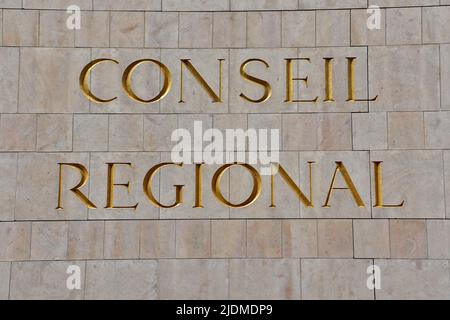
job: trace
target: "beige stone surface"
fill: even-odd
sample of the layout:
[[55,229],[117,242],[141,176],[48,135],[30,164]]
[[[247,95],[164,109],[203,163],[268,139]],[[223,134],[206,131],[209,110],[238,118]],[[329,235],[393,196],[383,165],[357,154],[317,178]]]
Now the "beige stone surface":
[[[391,208],[387,207],[379,208],[372,208],[372,212],[373,218],[397,218],[401,219],[410,218],[445,218],[445,209],[442,155],[442,151],[416,151],[375,151],[371,152],[371,161],[383,161],[382,170],[383,205],[398,205],[405,201],[403,208]],[[374,188],[372,188],[372,199],[374,199]]]
[[32,226],[31,249],[31,260],[64,260],[67,258],[68,236],[68,226],[67,222],[59,222],[33,222]]
[[80,47],[108,47],[110,44],[110,30],[109,26],[110,22],[110,16],[109,12],[103,11],[97,11],[93,12],[83,12],[81,23],[81,27],[79,30],[75,30],[75,46]]
[[283,251],[282,256],[286,258],[312,258],[317,256],[318,252],[318,228],[316,220],[282,220],[282,249]]
[[96,10],[138,10],[142,11],[147,10],[161,10],[161,0],[129,0],[125,3],[120,1],[112,0],[93,0],[93,8]]
[[281,234],[282,233],[281,226],[281,221],[272,220],[247,220],[247,256],[254,258],[279,258],[282,254],[281,250],[282,245]]
[[212,13],[206,12],[182,12],[179,16],[179,48],[212,48]]
[[249,12],[247,15],[247,46],[251,48],[252,47],[260,48],[261,47],[281,47],[281,12]]
[[331,114],[323,113],[318,116],[318,127],[317,140],[319,150],[350,150],[352,147],[351,118],[351,114]]
[[4,113],[12,112],[16,112],[18,107],[18,91],[17,84],[19,77],[19,48],[0,48],[0,56],[1,58],[0,71],[3,75],[0,80],[0,112]]
[[183,0],[162,0],[162,7],[163,11],[178,11],[176,10],[183,11],[215,11],[215,10],[219,11],[228,10],[229,6],[228,5],[228,1],[218,0],[192,0],[188,2]]
[[145,46],[153,48],[174,48],[178,47],[178,13],[174,12],[145,12]]
[[164,300],[168,299],[209,300],[228,299],[229,275],[229,260],[213,259],[161,259],[158,265],[158,286],[159,298]]
[[50,300],[79,300],[84,298],[85,281],[81,281],[81,290],[67,290],[66,282],[68,275],[66,272],[69,266],[74,265],[79,267],[82,275],[85,271],[85,262],[79,261],[27,261],[25,262],[13,262],[11,268],[10,299],[15,300],[37,300],[41,299]]
[[246,239],[247,241],[247,221],[243,220],[213,220],[211,223],[211,256],[215,258],[241,258],[246,256],[247,252]]
[[244,47],[246,46],[247,36],[247,14],[244,12],[215,12],[213,15],[213,47],[219,48],[228,47],[226,48]]
[[413,6],[420,6],[437,5],[439,4],[439,0],[369,0],[369,5],[377,5],[381,7],[395,7],[402,6],[406,7]]
[[111,261],[88,261],[86,264],[86,293],[85,298],[89,300],[152,300],[158,297],[157,281],[158,265],[158,261],[148,260],[115,260]]
[[37,116],[37,151],[71,151],[72,149],[73,115],[53,115],[41,114]]
[[234,300],[251,298],[256,299],[271,299],[294,300],[300,299],[300,261],[297,259],[235,259],[230,261],[230,294],[229,298]]
[[315,22],[316,16],[313,11],[287,11],[282,13],[282,29],[281,34],[283,47],[315,47]]
[[9,285],[11,264],[8,262],[0,262],[0,299],[5,300],[9,299]]
[[75,43],[75,31],[70,29],[66,27],[66,21],[68,16],[66,12],[62,11],[40,11],[39,24],[39,45],[43,47],[73,47]]
[[178,125],[179,121],[178,115],[157,114],[159,115],[144,115],[144,150],[149,151],[171,151],[176,144],[176,142],[172,142],[171,137],[174,130],[178,129]]
[[384,45],[386,42],[386,10],[381,10],[381,14],[380,29],[369,29],[367,26],[367,20],[369,16],[366,9],[364,10],[351,10],[351,45]]
[[378,95],[378,99],[370,104],[370,111],[411,111],[434,110],[439,109],[440,102],[439,85],[439,68],[437,63],[439,54],[438,46],[431,45],[421,46],[379,46],[369,47],[369,90],[371,96]]
[[90,59],[90,49],[44,48],[21,48],[20,55],[19,112],[52,113],[79,113],[88,112],[89,102],[82,94],[79,88],[79,78],[80,72]]
[[153,221],[142,221],[140,229],[140,258],[175,258],[175,240],[176,236],[175,225],[175,221]]
[[425,147],[431,149],[450,149],[450,112],[428,112],[424,114],[425,140]]
[[68,224],[67,258],[72,260],[75,259],[102,259],[104,249],[105,223],[102,221],[70,221]]
[[22,223],[8,222],[0,223],[0,261],[7,261],[28,260],[30,256],[31,224],[26,222]]
[[22,5],[22,0],[0,0],[0,4],[2,8],[20,8]]
[[[450,8],[447,6],[442,6],[440,7],[428,7],[423,8],[422,18],[423,17],[422,23],[423,27],[423,43],[446,43],[450,41],[450,28],[447,22],[448,17],[450,14]],[[441,3],[444,4],[450,4],[450,3]]]
[[297,150],[317,150],[318,146],[318,117],[316,114],[302,114],[288,115],[284,114],[282,117],[282,148],[285,150],[299,151]]
[[450,217],[450,152],[448,151],[444,151],[444,176],[445,192],[445,196],[446,204],[445,202],[446,210],[446,217]]
[[390,224],[389,226],[390,232],[391,254],[391,258],[414,258],[418,259],[423,258],[427,258],[427,226],[424,220],[390,220]]
[[372,260],[366,259],[301,259],[301,280],[302,299],[307,300],[374,300],[374,291],[367,288],[366,283],[368,275],[366,272],[367,268],[372,265]]
[[145,22],[144,13],[140,12],[112,12],[110,16],[111,17],[110,24],[110,43],[112,47],[144,47],[144,42]]
[[137,221],[105,221],[104,255],[105,259],[135,259],[139,258],[140,223]]
[[368,113],[352,114],[352,118],[353,150],[368,150],[387,149],[388,142],[387,113],[379,112],[381,113],[374,112]]
[[2,114],[0,118],[0,150],[5,151],[34,151],[36,148],[36,115],[32,114]]
[[108,139],[109,131],[108,133],[109,121],[107,115],[89,114],[73,115],[73,151],[107,151],[108,147]]
[[143,128],[144,124],[143,115],[130,115],[126,116],[122,115],[110,115],[109,120],[109,151],[143,151],[143,133],[144,129]]
[[449,268],[448,261],[444,260],[375,260],[375,264],[380,267],[382,276],[381,290],[377,290],[377,299],[382,300],[422,300],[443,299],[447,300],[450,298],[449,287]]
[[386,44],[389,45],[416,44],[420,44],[422,41],[422,33],[421,16],[422,8],[394,8],[386,10],[386,21],[387,26],[386,33]]
[[207,220],[196,221],[194,220],[182,220],[176,222],[176,258],[205,258],[211,256],[211,222]]
[[254,0],[243,1],[237,0],[230,0],[231,10],[288,10],[297,9],[297,1],[293,0],[266,0],[262,1]]
[[38,46],[39,15],[39,12],[34,10],[25,11],[19,10],[3,10],[3,46]]
[[0,221],[9,221],[14,220],[15,207],[16,191],[17,184],[16,180],[17,176],[17,154],[2,153],[0,156],[0,206],[2,209],[0,212]]
[[334,11],[328,10],[323,11],[316,11],[316,45],[320,47],[321,46],[350,46],[350,10],[338,10]]
[[353,239],[352,220],[318,220],[317,230],[318,240],[317,239],[318,253],[318,257],[341,258],[349,258],[353,257]]
[[[73,0],[61,0],[57,1],[49,0],[23,0],[22,2],[23,8],[28,9],[56,9],[65,10],[69,5],[73,4]],[[77,5],[83,10],[88,10],[92,9],[92,0],[78,0]],[[10,2],[15,0],[9,0]],[[110,0],[105,0],[108,1]]]
[[354,246],[354,252],[355,258],[390,258],[390,243],[389,220],[353,220]]
[[329,0],[325,1],[321,0],[299,0],[299,9],[330,9],[353,8],[363,8],[367,7],[367,1],[363,0]]
[[448,90],[445,90],[446,83],[450,82],[450,45],[446,44],[442,44],[440,47],[440,59],[441,89],[441,109],[450,110],[450,94]]
[[424,149],[425,145],[424,120],[424,115],[420,112],[390,112],[388,115],[388,143],[389,149]]
[[450,224],[448,221],[436,220],[427,220],[427,232],[428,254],[429,259],[448,259],[450,256]]

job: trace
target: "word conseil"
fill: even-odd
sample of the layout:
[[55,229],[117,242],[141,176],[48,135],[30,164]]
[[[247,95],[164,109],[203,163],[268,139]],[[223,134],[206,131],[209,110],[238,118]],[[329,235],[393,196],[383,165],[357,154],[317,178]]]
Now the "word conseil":
[[[123,72],[121,81],[123,90],[130,99],[140,103],[147,104],[156,103],[165,98],[172,88],[172,72],[165,64],[158,60],[152,59],[140,59],[129,64]],[[199,72],[190,59],[180,59],[179,76],[179,103],[185,103],[184,93],[187,86],[184,74],[186,70],[214,103],[222,103],[223,93],[223,62],[227,59],[217,58],[218,88],[214,88],[206,81],[204,76]],[[163,80],[162,88],[154,97],[148,98],[139,97],[133,88],[132,80],[135,72],[143,64],[149,64],[159,69]],[[257,104],[268,101],[272,96],[272,84],[266,80],[249,73],[248,69],[249,65],[257,65],[264,69],[270,69],[270,65],[265,60],[258,58],[244,60],[240,66],[240,75],[242,79],[261,88],[261,96],[251,97],[242,91],[238,96],[248,102]],[[296,81],[303,82],[304,86],[308,87],[309,80],[308,76],[299,77],[295,75],[294,67],[301,69],[301,63],[311,64],[311,59],[306,57],[298,57],[296,58],[285,58],[285,96],[284,103],[317,103],[321,98],[314,96],[307,99],[299,99],[295,97],[294,86]],[[120,64],[117,60],[106,58],[100,58],[90,62],[82,69],[79,79],[80,87],[84,96],[91,101],[98,104],[104,104],[114,101],[118,97],[100,97],[91,90],[89,82],[91,73],[95,67],[101,64],[109,64],[113,67]],[[375,101],[378,96],[368,99],[359,99],[355,93],[355,79],[356,57],[346,57],[347,65],[347,102],[354,102]],[[334,102],[333,85],[333,64],[335,57],[323,57],[324,69],[324,102]]]

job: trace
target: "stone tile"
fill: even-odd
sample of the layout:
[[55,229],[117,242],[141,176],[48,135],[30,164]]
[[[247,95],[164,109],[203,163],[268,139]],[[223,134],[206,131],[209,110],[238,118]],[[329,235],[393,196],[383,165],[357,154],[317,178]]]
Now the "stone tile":
[[31,223],[23,223],[8,222],[4,223],[0,223],[0,261],[5,261],[28,260],[30,256],[30,249],[31,227]]
[[281,233],[281,220],[247,220],[247,257],[262,258],[268,257],[273,258],[281,257],[282,244]]
[[0,212],[0,221],[10,221],[14,220],[15,202],[16,196],[16,192],[17,162],[17,154],[13,154],[1,153],[0,156],[0,206],[2,209]]
[[144,261],[132,260],[130,261],[88,261],[86,268],[86,294],[85,298],[89,300],[153,300],[158,297],[157,286],[158,261]]
[[22,0],[0,0],[0,7],[3,8],[21,8],[22,6]]
[[[308,162],[315,162],[312,166],[313,178],[313,184],[312,188],[314,208],[308,208],[301,204],[301,218],[367,218],[371,217],[370,185],[370,173],[369,156],[368,152],[344,151],[338,152],[300,152],[300,187],[306,196],[310,197],[310,179]],[[339,188],[349,188],[343,177],[341,172],[337,172],[333,190],[328,203],[329,207],[322,207],[326,204],[326,200],[332,181],[337,166],[336,161],[341,161],[347,170],[350,177],[360,197],[364,204],[364,207],[359,207],[350,190],[346,189],[339,190]]]
[[104,259],[132,259],[139,258],[139,248],[140,226],[139,221],[105,221],[105,228],[104,251]]
[[425,140],[425,147],[431,149],[450,149],[450,112],[424,112]]
[[[382,276],[381,289],[376,291],[377,299],[382,300],[417,300],[442,299],[449,300],[450,294],[448,289],[450,284],[449,277],[449,266],[448,261],[438,260],[375,260],[375,264],[380,267]],[[407,283],[410,285],[405,285]]]
[[[241,129],[246,131],[248,127],[248,114],[214,114],[213,117],[213,128],[220,130],[225,138],[228,130],[237,130]],[[225,145],[225,151],[248,150],[248,144],[246,141],[244,146],[239,143],[235,141],[234,149],[232,146]]]
[[151,10],[161,10],[161,0],[129,0],[125,2],[118,1],[114,0],[93,0],[93,6],[95,10],[134,10],[138,11]]
[[372,113],[359,113],[352,114],[353,145],[353,150],[366,150],[387,149],[387,113],[370,112]]
[[[111,115],[109,118],[109,151],[143,151],[143,115]],[[125,127],[128,130],[124,130]]]
[[377,5],[381,7],[399,7],[418,6],[440,5],[439,4],[439,0],[369,0],[369,5]]
[[[309,58],[311,62],[305,61],[299,61],[293,62],[297,68],[295,76],[303,78],[308,76],[308,82],[300,81],[295,82],[297,86],[294,90],[294,99],[311,101],[317,98],[317,102],[299,102],[299,112],[322,113],[329,113],[368,112],[368,101],[347,101],[348,97],[348,61],[347,57],[355,57],[354,64],[354,98],[360,100],[369,99],[369,93],[367,87],[367,47],[319,47],[317,48],[300,48],[295,55],[296,57]],[[324,57],[333,58],[332,62],[333,82],[332,81],[333,91],[332,96],[335,101],[326,101],[325,90],[325,84],[326,82],[324,68],[325,62]],[[273,109],[279,110],[281,101],[285,101],[285,79],[280,89],[283,96],[278,104]],[[284,65],[286,56],[280,57]],[[285,70],[280,70],[279,75],[285,74]],[[376,96],[371,91],[370,98]],[[283,65],[283,69],[287,67]]]
[[290,115],[282,114],[282,142],[283,150],[295,151],[300,150],[317,150],[317,146],[318,118],[317,114],[296,114]]
[[317,124],[318,124],[317,135],[317,144],[319,150],[352,150],[352,131],[351,126],[352,120],[350,114],[328,114],[324,113],[318,115]]
[[90,49],[64,49],[42,48],[21,48],[20,57],[19,111],[20,113],[79,113],[88,112],[89,108],[89,102],[83,95],[79,87],[79,78],[80,72],[90,60]]
[[372,261],[368,259],[367,260],[359,259],[303,259],[301,262],[301,281],[302,299],[307,300],[374,300],[374,291],[367,289],[366,283],[369,275],[366,272],[367,268],[372,265]]
[[8,300],[9,296],[10,275],[11,264],[8,262],[1,262],[0,265],[0,299],[3,300]]
[[140,242],[140,258],[175,258],[175,221],[171,220],[165,221],[141,221]]
[[420,44],[422,41],[422,33],[421,12],[422,8],[395,8],[386,10],[387,32],[386,41],[388,45],[416,44]]
[[[91,102],[91,113],[125,113],[129,114],[136,113],[155,113],[159,112],[159,102],[145,103],[138,102],[128,97],[122,87],[121,79],[126,68],[134,61],[145,58],[148,59],[160,60],[160,50],[154,49],[119,49],[113,48],[95,49],[92,49],[92,59],[96,59],[108,57],[119,62],[119,66],[111,62],[106,62],[96,66],[91,75],[91,89],[94,95],[102,99],[111,99],[117,97],[114,101],[104,104],[100,104]],[[142,99],[151,99],[157,96],[162,88],[160,81],[161,79],[161,72],[155,65],[148,63],[137,67],[132,76],[132,90]]]
[[43,47],[73,47],[75,43],[75,31],[67,28],[66,22],[69,15],[64,11],[40,11],[39,26],[39,45]]
[[178,48],[178,12],[145,12],[145,47],[158,48]]
[[390,231],[391,253],[391,258],[413,258],[418,259],[423,258],[427,258],[427,228],[426,221],[422,220],[390,220]]
[[207,220],[184,220],[176,222],[176,258],[208,258],[211,254],[211,222]]
[[297,9],[298,5],[296,0],[267,0],[263,1],[253,0],[242,1],[238,0],[230,0],[231,10],[286,10],[290,10]]
[[38,39],[39,11],[29,10],[3,10],[3,46],[38,46]]
[[126,12],[122,11],[120,12],[111,12],[110,39],[110,43],[111,47],[144,47],[144,37],[145,25],[144,20],[145,20],[143,12]]
[[68,224],[68,236],[67,259],[73,260],[74,259],[103,259],[103,253],[104,227],[104,221],[70,221]]
[[[270,169],[268,165],[264,165],[260,162],[252,165],[261,175],[261,181],[262,189],[260,195],[253,204],[243,208],[230,208],[230,216],[234,218],[254,218],[258,219],[267,218],[273,218],[277,219],[284,218],[298,218],[300,211],[300,201],[297,195],[289,186],[281,176],[277,175],[274,180],[274,197],[273,201],[274,207],[271,207],[272,202],[271,191],[271,175],[261,174],[264,173],[263,168],[268,174]],[[230,175],[230,202],[234,204],[239,204],[244,202],[249,196],[253,188],[253,180],[249,172],[241,166],[234,166],[229,169]],[[299,170],[298,153],[294,152],[279,152],[279,161],[272,162],[279,162],[296,185],[299,185]],[[235,153],[235,160],[239,159],[240,155]],[[266,151],[262,151],[259,155],[264,155]],[[228,199],[226,194],[224,198]]]
[[162,10],[165,11],[219,11],[228,10],[229,6],[228,5],[228,1],[218,0],[192,0],[188,2],[181,0],[162,0]]
[[0,118],[0,150],[5,151],[34,151],[36,147],[36,115],[30,114],[2,114]]
[[41,114],[37,116],[37,151],[72,151],[72,131],[73,117],[72,115],[56,114],[53,115],[49,114]]
[[[58,163],[79,163],[89,169],[89,158],[88,154],[78,153],[28,153],[19,155],[18,167],[16,201],[15,220],[62,220],[85,219],[87,215],[87,210],[84,204],[69,190],[78,184],[81,178],[80,171],[77,169],[67,167],[63,167],[62,183],[62,197],[61,199],[63,210],[56,210],[58,203],[58,189],[59,167]],[[87,184],[79,190],[89,197]]]
[[231,258],[246,257],[246,228],[247,222],[244,220],[213,220],[211,223],[211,256],[217,258]]
[[[52,0],[23,0],[23,8],[28,9],[53,9],[66,10],[67,6],[73,5],[73,0],[60,0],[56,1]],[[83,10],[92,10],[92,0],[77,0],[77,5]]]
[[281,12],[247,12],[247,47],[253,47],[257,48],[264,47],[271,47],[276,48],[281,46]]
[[[275,48],[271,49],[230,49],[230,81],[229,88],[230,104],[229,113],[266,113],[297,112],[297,103],[282,103],[285,99],[286,81],[284,76],[286,68],[286,64],[284,60],[287,57],[293,57],[297,55],[297,50],[292,48]],[[240,74],[241,65],[249,59],[263,59],[269,66],[268,70],[262,62],[253,61],[249,63],[246,68],[248,74],[268,82],[272,89],[272,94],[270,98],[264,102],[256,103],[248,101],[241,97],[241,93],[250,99],[255,100],[262,99],[265,90],[261,86],[243,79]]]
[[171,138],[174,131],[178,129],[178,115],[175,115],[160,114],[156,115],[144,115],[144,150],[149,151],[172,151],[172,148],[176,145],[176,141],[172,142]]
[[450,110],[450,92],[447,90],[445,90],[446,83],[449,83],[450,79],[450,44],[440,44],[440,67],[441,85],[440,83],[441,89],[441,109]]
[[109,12],[96,11],[94,12],[83,12],[82,15],[81,29],[75,31],[75,46],[80,47],[109,47],[109,41],[110,37],[109,28],[109,20],[110,16]]
[[[172,77],[172,89],[168,94],[161,102],[161,113],[199,113],[203,114],[224,113],[228,113],[228,105],[229,71],[230,67],[228,49],[181,49],[177,50],[173,49],[162,49],[161,56],[162,61],[170,70],[174,70],[174,74]],[[214,100],[198,82],[187,68],[183,66],[183,97],[181,94],[180,59],[190,59],[190,62],[207,83],[217,96],[220,97],[222,102],[213,102]],[[219,59],[223,59],[222,66],[222,94],[220,94],[220,84]],[[180,102],[181,98],[184,102]],[[180,120],[184,118],[180,116]]]
[[67,258],[68,232],[68,226],[67,222],[34,222],[32,225],[31,250],[31,260],[63,260]]
[[[274,138],[274,141],[271,141],[271,130],[278,130],[278,136],[281,136],[282,132],[282,114],[248,114],[248,128],[255,130],[267,130],[266,137],[268,137],[265,145],[261,145],[261,140],[258,141],[258,143],[249,140],[248,145],[249,143],[248,150],[253,151],[261,150],[265,151],[270,150],[282,150],[282,140]],[[262,133],[260,132],[258,135]]]
[[367,21],[370,16],[367,11],[367,9],[360,10],[351,10],[351,45],[384,45],[386,42],[386,10],[383,9],[379,12],[381,13],[380,20],[380,29],[369,29],[367,25]]
[[318,220],[318,225],[317,229],[318,237],[318,256],[321,257],[346,258],[353,258],[353,239],[352,220]]
[[229,275],[229,261],[217,259],[212,260],[206,259],[197,259],[193,260],[187,259],[164,259],[159,261],[158,282],[159,298],[165,300],[181,299],[196,300],[203,300],[207,299],[216,300],[228,299]]
[[282,13],[282,31],[281,35],[282,39],[282,47],[315,47],[315,12],[311,11],[286,11]]
[[321,0],[299,0],[299,9],[331,9],[354,8],[367,8],[367,0],[329,0],[325,1]]
[[66,283],[69,274],[67,273],[68,267],[74,265],[80,268],[81,279],[84,279],[85,269],[85,262],[75,261],[66,262],[64,261],[38,261],[34,262],[16,262],[12,263],[11,272],[10,299],[15,300],[83,300],[85,284],[83,280],[81,282],[81,290],[68,290]]
[[212,48],[212,13],[208,12],[182,12],[179,16],[179,48]]
[[[439,7],[426,7],[422,8],[423,12],[422,18],[423,30],[423,43],[446,43],[450,42],[450,28],[447,22],[448,18],[450,14],[450,7],[445,7],[441,6]],[[446,4],[450,4],[450,2]]]
[[450,151],[444,151],[444,177],[445,193],[446,205],[445,203],[446,209],[446,216],[450,218]]
[[355,258],[390,258],[389,226],[389,220],[353,220],[354,242],[354,254]]
[[388,144],[390,149],[424,149],[424,117],[422,112],[390,112],[388,115]]
[[411,111],[434,110],[439,109],[440,102],[439,87],[439,69],[437,64],[439,52],[438,46],[384,46],[382,47],[369,47],[369,89],[371,96],[378,95],[378,99],[370,104],[371,111]]
[[235,259],[230,261],[230,299],[237,300],[246,299],[259,300],[276,299],[291,300],[300,299],[300,261],[296,259]]
[[298,258],[317,257],[317,220],[282,220],[282,248],[283,252],[282,256],[286,258]]
[[2,113],[17,112],[18,104],[18,94],[19,60],[19,48],[0,48],[0,71],[3,76],[0,79],[0,112]]
[[[370,161],[383,161],[382,168],[383,205],[398,205],[405,201],[403,208],[391,208],[385,207],[372,209],[373,218],[445,218],[444,190],[443,173],[442,155],[441,151],[372,151]],[[372,190],[372,199],[375,199],[374,188]]]
[[350,46],[350,10],[345,10],[333,11],[316,11],[316,46]]
[[428,253],[428,258],[433,259],[450,259],[450,221],[434,220],[427,220],[427,231]]
[[213,12],[213,47],[218,48],[227,48],[246,47],[246,40],[247,16],[245,12]]
[[74,115],[73,134],[73,151],[107,151],[108,147],[108,129],[109,123],[107,115],[94,115],[85,114],[81,115]]

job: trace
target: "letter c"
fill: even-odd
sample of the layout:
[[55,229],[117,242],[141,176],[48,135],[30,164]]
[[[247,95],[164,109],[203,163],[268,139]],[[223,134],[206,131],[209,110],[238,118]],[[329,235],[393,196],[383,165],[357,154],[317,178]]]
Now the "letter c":
[[84,67],[80,75],[79,81],[82,92],[89,100],[98,103],[108,103],[118,98],[116,97],[115,97],[111,99],[102,99],[95,96],[91,91],[89,85],[89,77],[92,69],[98,64],[108,61],[114,62],[115,64],[119,64],[119,62],[113,59],[101,58],[102,59],[97,59],[92,61]]

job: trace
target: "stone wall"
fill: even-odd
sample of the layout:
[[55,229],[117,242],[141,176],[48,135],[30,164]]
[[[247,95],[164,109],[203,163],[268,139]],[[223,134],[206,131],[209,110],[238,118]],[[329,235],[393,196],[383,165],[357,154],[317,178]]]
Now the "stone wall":
[[[122,299],[387,299],[450,298],[450,0],[113,0],[0,0],[0,153],[0,299]],[[190,129],[199,119],[205,128],[270,128],[281,130],[280,162],[302,189],[308,190],[308,161],[316,161],[314,190],[317,206],[307,209],[281,180],[277,180],[276,208],[270,208],[270,176],[262,176],[262,196],[252,206],[235,210],[218,203],[210,189],[211,178],[218,165],[204,167],[204,209],[194,209],[194,165],[168,169],[159,174],[153,189],[163,203],[173,200],[174,184],[185,184],[185,204],[171,210],[152,206],[142,192],[142,179],[151,166],[170,159],[172,131],[178,127]],[[174,72],[173,90],[157,104],[139,104],[129,99],[121,90],[121,73],[130,62],[147,57],[162,61]],[[184,104],[179,104],[179,59],[188,57],[215,89],[217,85],[217,58],[224,58],[223,104],[211,104],[204,92],[191,83]],[[283,103],[285,91],[285,58],[308,56],[312,62],[305,67],[311,82],[304,96],[321,95],[319,103]],[[272,83],[273,95],[268,102],[257,105],[244,102],[238,95],[242,90],[258,96],[259,91],[239,78],[240,63],[256,56],[269,62],[270,70],[262,75]],[[90,169],[89,183],[81,189],[99,208],[89,210],[67,189],[80,181],[77,172],[65,170],[64,210],[57,210],[59,162],[78,162]],[[334,190],[331,208],[322,207],[337,160],[344,162],[366,206],[358,207],[348,191]],[[118,69],[98,66],[91,79],[91,88],[101,98],[118,97],[114,102],[98,105],[84,98],[79,87],[80,72],[87,63],[102,56],[120,61]],[[133,168],[117,168],[116,181],[130,181],[130,193],[117,187],[116,202],[125,205],[139,203],[137,209],[104,209],[106,189],[106,162],[132,162]],[[248,177],[233,169],[223,180],[226,197],[241,201],[252,187]],[[396,204],[405,199],[404,208],[375,208],[373,161],[383,161],[383,191],[385,203]],[[323,57],[335,57],[335,102],[323,103]],[[357,56],[356,95],[365,99],[378,95],[375,102],[347,102],[346,59]],[[160,74],[154,67],[137,71],[136,91],[149,96],[159,91],[152,84],[160,82]],[[67,269],[71,264],[81,267],[82,282],[80,291],[66,288]],[[368,4],[381,6],[381,30],[369,30],[366,25]],[[81,8],[81,30],[68,30],[66,8],[73,3]],[[380,268],[381,289],[367,289],[368,267],[374,264]],[[306,90],[299,82],[297,89]]]

